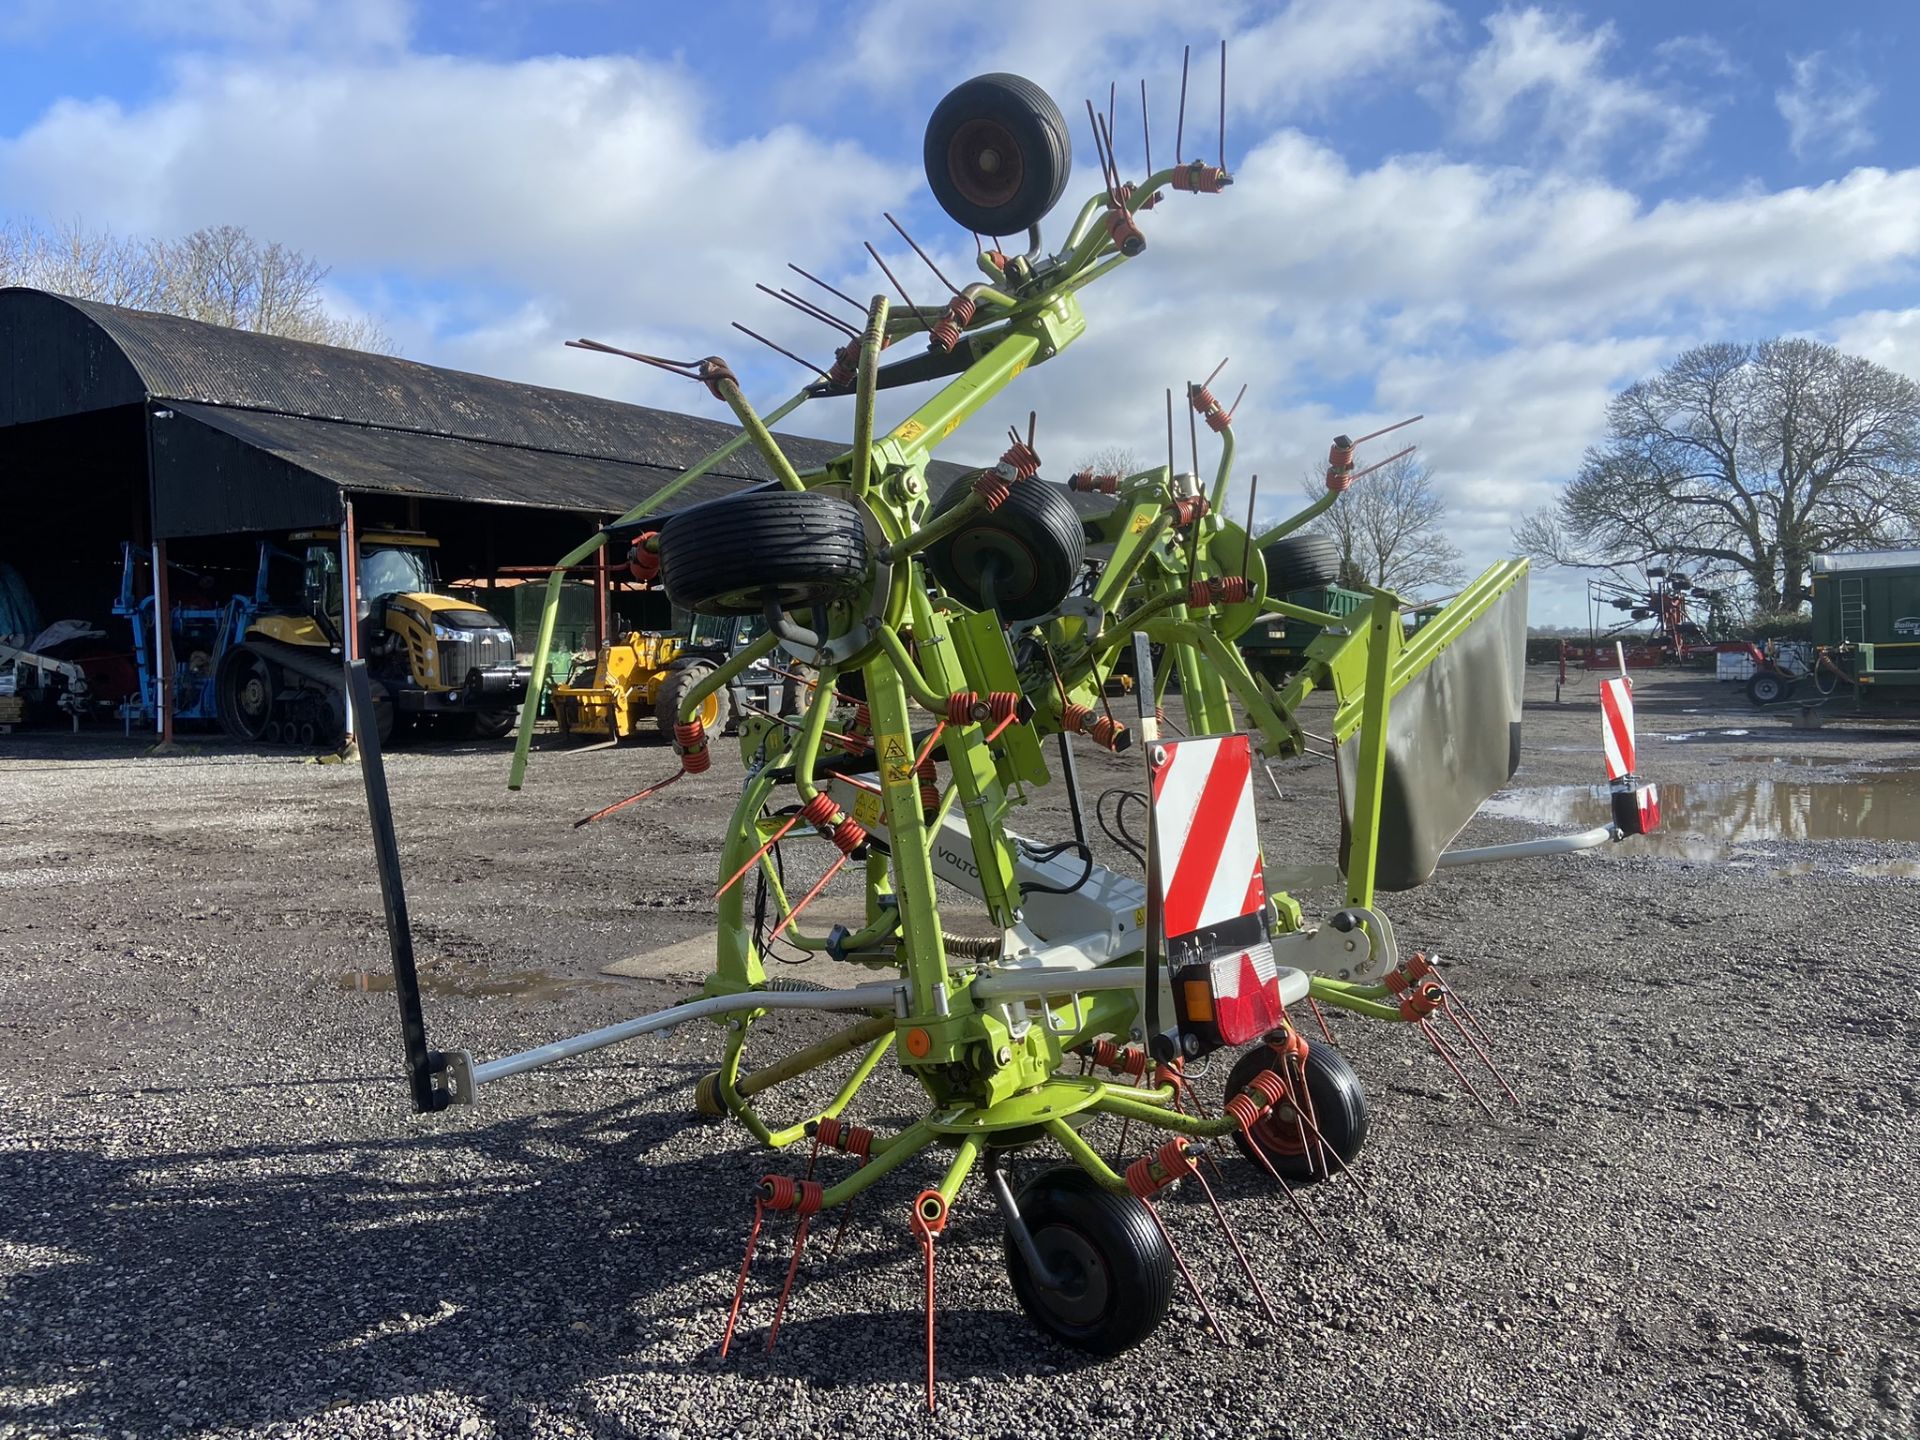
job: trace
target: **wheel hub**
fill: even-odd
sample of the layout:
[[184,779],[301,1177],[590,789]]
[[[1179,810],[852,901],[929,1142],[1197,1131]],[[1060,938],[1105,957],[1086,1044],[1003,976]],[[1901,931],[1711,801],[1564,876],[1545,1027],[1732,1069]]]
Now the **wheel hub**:
[[1035,1245],[1059,1285],[1038,1289],[1048,1305],[1064,1322],[1078,1326],[1093,1325],[1105,1311],[1111,1294],[1108,1275],[1093,1247],[1076,1231],[1060,1225],[1048,1225],[1034,1235]]
[[948,147],[948,171],[953,184],[969,202],[989,209],[1009,202],[1019,190],[1024,174],[1024,164],[1017,141],[1011,133],[997,121],[978,118],[959,127]]

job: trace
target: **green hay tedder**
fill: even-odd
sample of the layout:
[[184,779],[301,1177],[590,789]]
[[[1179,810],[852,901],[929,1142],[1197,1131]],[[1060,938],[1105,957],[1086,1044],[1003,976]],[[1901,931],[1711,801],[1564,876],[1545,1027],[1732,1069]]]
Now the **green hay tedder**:
[[[1033,425],[1011,433],[998,463],[934,493],[929,457],[1026,369],[1059,357],[1086,328],[1080,292],[1146,249],[1141,219],[1160,202],[1217,203],[1232,181],[1224,166],[1190,160],[1125,184],[1103,118],[1089,109],[1103,180],[1049,251],[1039,229],[1068,182],[1068,128],[1052,100],[1022,78],[989,74],[961,84],[936,107],[926,137],[927,177],[943,210],[975,235],[1028,235],[1024,254],[979,248],[980,278],[932,309],[875,295],[829,372],[763,418],[721,359],[662,363],[702,382],[739,417],[740,435],[561,563],[616,543],[689,611],[763,617],[767,631],[683,696],[675,736],[679,770],[589,820],[708,774],[716,742],[696,717],[736,670],[768,660],[808,676],[792,714],[747,716],[737,737],[744,770],[720,868],[713,969],[698,1000],[490,1062],[426,1049],[401,905],[393,941],[416,1105],[435,1110],[515,1074],[694,1019],[715,1022],[720,1054],[697,1099],[776,1150],[842,1151],[859,1162],[834,1176],[770,1174],[753,1197],[752,1237],[779,1211],[797,1221],[790,1289],[809,1222],[906,1167],[927,1167],[905,1225],[926,1263],[931,1404],[934,1252],[958,1192],[977,1171],[1003,1214],[1013,1293],[1038,1326],[1071,1346],[1112,1355],[1149,1336],[1183,1280],[1211,1324],[1226,1333],[1176,1251],[1156,1194],[1205,1179],[1211,1142],[1229,1141],[1310,1226],[1300,1189],[1349,1174],[1368,1131],[1366,1092],[1324,1025],[1330,1011],[1411,1026],[1470,1089],[1469,1066],[1493,1074],[1484,1033],[1428,957],[1401,947],[1379,894],[1424,884],[1440,865],[1599,844],[1636,828],[1632,767],[1621,771],[1621,823],[1587,835],[1450,855],[1448,844],[1518,763],[1527,575],[1523,561],[1495,564],[1416,630],[1386,591],[1348,618],[1303,611],[1269,595],[1262,550],[1302,526],[1362,474],[1346,436],[1331,446],[1324,499],[1260,535],[1226,513],[1236,432],[1207,382],[1187,386],[1189,407],[1220,447],[1210,478],[1166,467],[1070,482],[1114,497],[1111,512],[1083,525],[1059,486],[1042,481]],[[1255,825],[1253,775],[1263,762],[1315,752],[1339,765],[1345,904],[1321,916],[1269,887]],[[1147,824],[1137,869],[1097,864],[1080,821],[1074,745],[1094,745],[1138,763]],[[852,447],[825,468],[798,474],[768,428],[805,402],[852,397]],[[1277,614],[1324,627],[1283,689],[1249,672],[1236,639]],[[744,444],[764,455],[780,485],[668,513],[687,480]],[[866,1082],[889,1059],[920,1084],[925,1113],[884,1134],[851,1122]],[[764,962],[775,937],[861,977],[828,990],[770,980]],[[1019,833],[1018,813],[1031,791],[1065,785],[1077,836],[1052,844]],[[864,885],[864,923],[808,930],[806,907],[841,872]],[[798,1010],[844,1016],[844,1027],[783,1056],[758,1053],[781,1017]],[[781,1108],[782,1084],[858,1056],[825,1108]],[[824,878],[796,900],[782,886],[781,848],[803,844],[833,858]],[[883,434],[874,420],[878,391],[938,381],[923,405]],[[1209,1105],[1188,1067],[1224,1050],[1225,1096]],[[943,894],[967,896],[988,918],[963,935],[943,918]],[[1135,1145],[1110,1162],[1087,1132],[1104,1115]],[[523,782],[540,675],[534,674],[509,784]],[[1024,1151],[1054,1154],[1015,1191],[1005,1165]],[[1159,702],[1176,681],[1187,733],[1169,734]],[[1314,693],[1331,692],[1330,717],[1312,734],[1299,718]],[[749,1281],[750,1237],[722,1344],[731,1343]],[[1270,1317],[1264,1286],[1236,1240],[1233,1246]],[[1134,687],[1113,699],[1115,667],[1131,667]]]

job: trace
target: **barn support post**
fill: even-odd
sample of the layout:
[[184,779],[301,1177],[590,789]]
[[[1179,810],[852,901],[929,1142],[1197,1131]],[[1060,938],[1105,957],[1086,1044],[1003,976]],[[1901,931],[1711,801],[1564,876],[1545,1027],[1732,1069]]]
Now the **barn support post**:
[[170,745],[173,739],[174,696],[171,627],[170,589],[168,581],[166,540],[155,538],[151,548],[154,606],[153,678],[156,728],[161,746]]
[[161,747],[169,746],[173,738],[173,688],[170,593],[167,576],[166,543],[160,536],[155,455],[155,425],[158,418],[171,418],[172,412],[156,408],[150,401],[144,408],[144,434],[147,488],[147,509],[151,549],[154,640],[152,655],[155,716],[155,725]]
[[343,497],[343,512],[341,526],[341,578],[342,607],[341,628],[344,693],[344,743],[352,744],[356,731],[355,693],[352,683],[352,666],[358,655],[357,572],[357,539],[353,503],[350,498]]
[[606,546],[602,545],[596,552],[594,630],[594,651],[597,659],[603,652],[606,646],[609,629],[609,571]]

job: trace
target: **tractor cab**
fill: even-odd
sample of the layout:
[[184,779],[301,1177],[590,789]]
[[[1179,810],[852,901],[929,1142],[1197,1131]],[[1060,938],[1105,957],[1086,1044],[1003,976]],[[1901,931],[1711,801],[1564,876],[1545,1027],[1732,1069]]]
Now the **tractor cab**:
[[[483,732],[503,733],[525,692],[527,670],[515,664],[512,633],[485,609],[438,592],[437,539],[412,531],[370,531],[359,536],[355,558],[353,612],[358,650],[399,714],[446,714],[473,718]],[[273,547],[264,568],[265,612],[255,623],[255,633],[291,646],[340,648],[344,585],[338,532],[322,530],[293,533],[285,547]]]

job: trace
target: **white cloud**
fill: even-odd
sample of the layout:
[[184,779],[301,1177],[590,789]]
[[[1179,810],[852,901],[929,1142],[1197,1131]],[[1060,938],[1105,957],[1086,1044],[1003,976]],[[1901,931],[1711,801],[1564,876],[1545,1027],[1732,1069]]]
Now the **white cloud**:
[[1607,58],[1617,39],[1611,23],[1585,31],[1576,19],[1532,8],[1498,11],[1485,21],[1490,41],[1475,54],[1460,75],[1461,127],[1468,138],[1487,143],[1528,125],[1554,141],[1577,163],[1589,164],[1618,142],[1651,140],[1648,161],[1661,170],[1670,168],[1700,144],[1708,127],[1707,111],[1607,72]]
[[[776,278],[783,260],[848,252],[879,209],[912,193],[914,172],[880,163],[856,146],[783,125],[727,144],[712,138],[703,90],[678,69],[627,58],[539,59],[514,63],[411,56],[385,62],[197,61],[182,66],[174,90],[146,107],[62,101],[19,137],[0,143],[0,190],[25,213],[74,217],[124,233],[178,234],[204,224],[232,222],[294,245],[343,271],[399,272],[417,289],[466,289],[472,301],[413,318],[404,298],[392,326],[407,342],[429,323],[427,353],[459,364],[486,360],[517,376],[538,356],[542,380],[606,370],[610,362],[547,352],[582,332],[665,354],[709,354],[753,303],[752,281]],[[520,362],[501,341],[497,317],[530,296],[538,308],[520,312]]]
[[1709,35],[1690,34],[1671,37],[1657,44],[1653,51],[1660,73],[1691,71],[1714,79],[1732,79],[1745,73],[1745,68],[1722,42]]
[[1137,149],[1139,81],[1144,76],[1150,85],[1158,155],[1172,157],[1182,46],[1193,48],[1187,114],[1188,156],[1213,153],[1218,110],[1218,40],[1229,45],[1228,110],[1241,114],[1317,114],[1351,100],[1355,83],[1394,72],[1431,53],[1453,20],[1442,0],[1292,0],[1283,6],[1255,0],[1055,0],[1024,9],[1019,27],[1003,25],[998,12],[961,6],[932,8],[916,0],[880,0],[853,13],[834,80],[901,96],[920,86],[930,98],[966,75],[1007,69],[1025,75],[1060,100],[1077,144],[1085,139],[1083,96],[1104,97],[1114,82],[1126,120],[1117,125],[1123,156]]
[[1867,117],[1879,94],[1859,71],[1841,65],[1821,50],[1804,56],[1790,58],[1790,83],[1776,91],[1775,103],[1788,127],[1790,148],[1795,158],[1806,159],[1817,155],[1842,158],[1870,148],[1875,138]]
[[1920,381],[1920,307],[1900,310],[1876,310],[1860,312],[1837,321],[1831,328],[1831,343],[1846,353],[1861,356]]
[[1236,108],[1316,113],[1353,100],[1350,87],[1357,82],[1391,73],[1417,58],[1429,55],[1454,22],[1451,11],[1437,0],[1295,0],[1273,17],[1233,37],[1230,54],[1229,98]]

